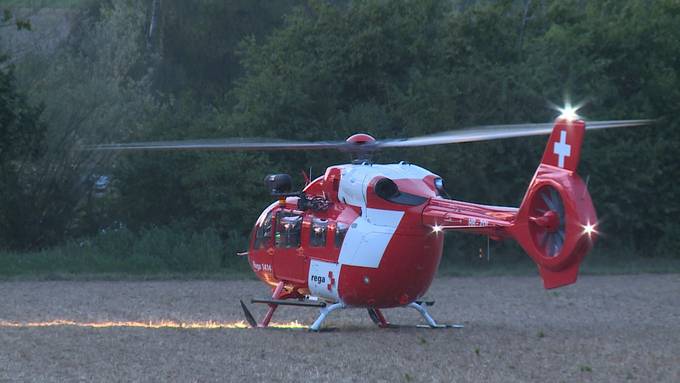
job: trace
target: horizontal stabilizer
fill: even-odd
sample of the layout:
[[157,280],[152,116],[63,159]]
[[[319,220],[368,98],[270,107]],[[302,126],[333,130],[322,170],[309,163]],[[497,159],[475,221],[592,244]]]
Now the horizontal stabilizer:
[[572,264],[566,268],[556,272],[546,268],[539,266],[539,272],[542,278],[544,285],[544,289],[551,289],[565,286],[576,282],[579,269],[579,264]]

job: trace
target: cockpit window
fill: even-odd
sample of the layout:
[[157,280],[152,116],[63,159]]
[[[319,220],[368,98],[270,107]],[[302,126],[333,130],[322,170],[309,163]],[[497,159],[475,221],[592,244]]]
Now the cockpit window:
[[335,247],[337,248],[341,248],[347,232],[349,225],[339,222],[336,223],[335,234]]
[[266,216],[260,226],[256,228],[254,247],[258,249],[266,247],[270,244],[273,232],[272,217],[272,212],[270,211]]
[[312,222],[310,234],[310,247],[326,247],[326,239],[328,223],[327,219],[312,218]]
[[279,248],[296,248],[301,246],[301,232],[302,216],[291,212],[281,211],[277,213],[277,227],[275,237],[275,245]]
[[437,192],[437,195],[446,198],[450,198],[444,187],[444,182],[442,178],[438,177],[434,179],[434,185]]

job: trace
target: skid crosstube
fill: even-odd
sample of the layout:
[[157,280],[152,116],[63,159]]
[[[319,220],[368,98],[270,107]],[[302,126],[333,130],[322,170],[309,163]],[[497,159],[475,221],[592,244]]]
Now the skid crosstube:
[[[272,299],[251,299],[251,303],[261,304],[265,304],[269,305],[271,314],[280,305],[303,307],[312,307],[320,309],[320,315],[310,327],[309,330],[316,332],[320,331],[322,325],[328,315],[334,311],[348,308],[344,303],[334,303],[329,305],[325,302],[321,301],[303,300],[291,300],[270,298]],[[463,328],[463,325],[443,325],[436,323],[429,314],[425,307],[434,305],[434,301],[417,301],[403,307],[412,308],[419,312],[428,325],[417,325],[414,327],[435,328]],[[394,325],[386,320],[382,312],[377,308],[368,308],[368,314],[372,321],[381,328],[390,328],[413,327],[413,326]],[[269,312],[262,323],[258,324],[244,302],[241,299],[240,303],[247,321],[251,327],[267,327],[271,316]]]
[[251,299],[251,303],[259,303],[270,304],[283,305],[305,307],[315,307],[317,308],[326,307],[326,303],[317,301],[305,300],[294,300],[272,299]]

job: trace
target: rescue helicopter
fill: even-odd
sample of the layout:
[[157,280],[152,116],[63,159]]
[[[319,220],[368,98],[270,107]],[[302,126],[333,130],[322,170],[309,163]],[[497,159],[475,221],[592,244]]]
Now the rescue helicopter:
[[[251,327],[267,327],[278,306],[287,305],[320,308],[320,314],[309,330],[318,331],[329,314],[337,310],[349,308],[365,309],[374,323],[381,327],[392,327],[382,310],[406,306],[417,310],[430,328],[463,327],[458,325],[440,325],[429,315],[424,297],[433,280],[442,256],[445,231],[457,231],[482,235],[494,240],[515,239],[536,264],[545,288],[550,289],[572,284],[576,281],[580,263],[591,249],[597,236],[597,216],[586,184],[577,172],[585,130],[648,125],[652,120],[596,121],[587,123],[569,107],[552,123],[497,125],[468,128],[412,138],[379,140],[366,133],[355,134],[343,141],[308,142],[281,140],[246,141],[239,139],[172,141],[97,145],[93,149],[122,151],[139,150],[337,150],[352,153],[354,160],[350,163],[328,167],[323,175],[311,181],[299,192],[292,191],[291,177],[283,173],[265,176],[265,186],[276,199],[261,214],[253,227],[246,255],[253,272],[273,290],[270,298],[250,300],[270,307],[259,323],[242,300],[240,304]],[[371,155],[380,149],[415,147],[502,139],[549,134],[544,153],[519,207],[492,206],[448,199],[442,178],[435,173],[411,163],[378,164],[371,161]]]

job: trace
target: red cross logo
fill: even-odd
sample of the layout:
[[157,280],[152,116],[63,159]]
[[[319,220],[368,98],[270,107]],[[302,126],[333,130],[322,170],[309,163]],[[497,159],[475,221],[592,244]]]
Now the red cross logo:
[[332,288],[335,283],[335,279],[333,276],[333,272],[331,271],[328,272],[329,284],[327,285],[327,289],[330,291],[332,291]]
[[554,147],[553,151],[558,157],[558,166],[563,169],[565,165],[565,158],[571,156],[571,145],[566,144],[566,140],[567,132],[562,130],[560,133],[560,141],[554,143]]

